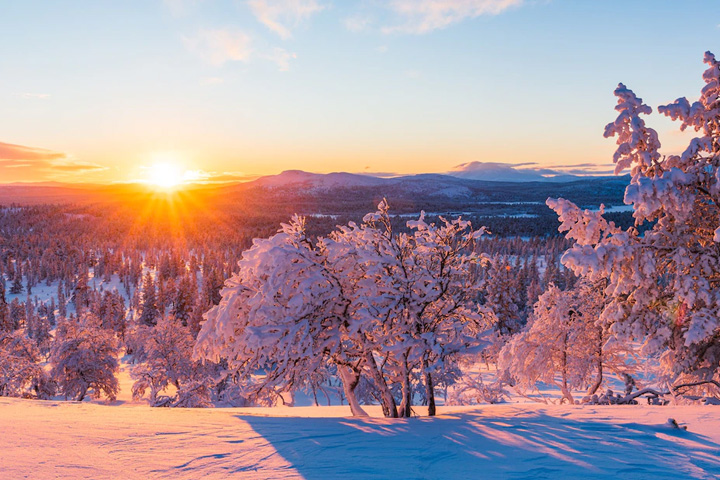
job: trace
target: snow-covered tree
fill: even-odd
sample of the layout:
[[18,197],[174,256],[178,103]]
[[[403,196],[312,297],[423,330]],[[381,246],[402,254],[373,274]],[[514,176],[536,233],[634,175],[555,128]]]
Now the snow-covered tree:
[[625,203],[633,205],[635,226],[624,230],[603,218],[602,212],[584,211],[564,199],[548,200],[548,205],[559,214],[562,230],[576,244],[563,255],[563,264],[590,281],[607,280],[608,301],[601,314],[602,321],[611,326],[612,333],[623,341],[640,340],[645,354],[659,354],[668,380],[718,381],[720,364],[720,247],[720,105],[720,63],[707,51],[704,60],[708,67],[702,76],[705,83],[698,101],[690,103],[685,97],[658,108],[659,112],[681,122],[681,130],[691,128],[700,133],[681,155],[661,155],[658,134],[642,118],[653,110],[621,83],[616,90],[618,118],[605,128],[605,137],[616,136],[618,145],[614,158],[617,174],[629,169],[632,178],[625,192]]
[[32,315],[33,321],[28,323],[28,327],[26,330],[26,334],[33,339],[42,353],[47,354],[50,349],[52,340],[51,329],[52,331],[52,326],[48,317],[47,308],[43,303],[38,310],[38,313]]
[[355,415],[363,413],[353,394],[360,374],[354,366],[359,360],[344,356],[343,330],[348,328],[350,320],[346,314],[348,300],[344,298],[338,280],[324,267],[324,259],[305,235],[303,219],[295,216],[289,224],[283,224],[281,232],[267,239],[257,239],[238,263],[239,272],[227,281],[221,293],[221,302],[207,313],[195,350],[198,356],[216,361],[225,356],[230,366],[241,378],[252,379],[258,370],[264,370],[266,376],[253,385],[256,396],[271,391],[278,394],[282,391],[303,388],[313,373],[329,360],[335,362],[345,385],[346,394]]
[[142,291],[142,302],[139,321],[142,324],[149,326],[154,326],[157,322],[157,318],[159,315],[157,304],[156,287],[150,272],[149,272],[144,276]]
[[192,359],[194,339],[188,329],[171,317],[159,319],[155,327],[140,326],[135,334],[141,337],[144,344],[142,349],[135,349],[135,363],[130,374],[135,381],[132,389],[133,397],[141,399],[149,389],[150,402],[154,406],[209,406],[211,399],[211,365],[205,365]]
[[89,274],[87,270],[83,270],[78,276],[77,282],[72,292],[71,300],[75,306],[76,313],[79,315],[90,306],[91,300],[91,290],[88,284],[88,276]]
[[178,283],[172,306],[172,314],[176,320],[184,326],[188,326],[191,316],[194,304],[194,296],[198,293],[193,291],[194,287],[189,276],[190,275],[184,275]]
[[62,287],[62,282],[59,282],[57,288],[58,310],[59,316],[63,318],[67,316],[67,302],[63,286]]
[[15,295],[19,295],[23,291],[22,278],[22,266],[21,262],[17,261],[16,263],[16,267],[13,281],[10,289],[10,293]]
[[87,311],[79,320],[72,318],[59,322],[56,331],[55,341],[51,351],[50,360],[52,367],[51,375],[63,395],[81,402],[89,391],[96,399],[103,395],[112,401],[116,398],[119,388],[116,374],[119,368],[118,355],[118,343],[113,332],[103,329],[100,320]]
[[14,330],[14,323],[11,319],[9,306],[6,299],[5,290],[5,282],[4,277],[0,274],[0,331],[9,331]]
[[518,278],[518,271],[504,258],[495,258],[490,264],[483,287],[483,293],[486,305],[494,311],[497,318],[496,329],[498,334],[503,337],[507,337],[519,331],[523,325],[519,304],[523,288]]
[[569,290],[564,291],[553,285],[541,296],[535,306],[527,328],[510,340],[499,353],[498,369],[508,374],[517,388],[524,390],[534,389],[539,381],[557,386],[563,395],[562,400],[574,403],[572,390],[587,389],[587,396],[594,395],[603,383],[607,370],[620,376],[632,371],[627,361],[632,353],[630,348],[617,342],[610,341],[606,326],[598,318],[605,305],[606,300],[603,290],[604,285],[582,283]]
[[13,331],[0,331],[0,396],[47,398],[53,395],[53,388],[48,375],[42,367],[42,357],[36,343],[29,338],[20,330]]
[[47,310],[47,315],[48,321],[52,329],[56,326],[56,320],[55,311],[56,307],[55,303],[55,299],[51,297],[50,302],[50,304]]
[[26,309],[23,303],[20,302],[18,298],[15,298],[10,302],[9,307],[10,323],[12,324],[14,329],[18,329],[26,327]]
[[408,359],[409,353],[407,348],[398,348],[398,355],[394,357],[394,374],[389,376],[382,370],[382,365],[388,366],[391,356],[389,349],[395,342],[395,332],[405,329],[400,322],[409,318],[398,308],[402,303],[400,285],[408,285],[409,279],[400,277],[406,273],[401,266],[402,258],[410,252],[406,237],[394,237],[387,212],[387,203],[382,201],[376,213],[366,215],[362,225],[352,223],[341,227],[319,242],[319,250],[327,260],[325,264],[331,276],[335,280],[343,295],[347,327],[343,334],[343,351],[345,366],[358,374],[352,377],[355,387],[361,384],[361,375],[365,374],[382,406],[383,412],[388,417],[398,417],[397,403],[391,388],[391,382],[400,383],[402,389],[401,416],[409,408],[410,402],[405,402],[412,395],[410,379],[413,366]]
[[124,339],[127,327],[125,306],[123,297],[116,290],[104,292],[102,299],[96,306],[96,314],[100,320],[103,328],[110,330],[116,333],[120,339]]
[[304,219],[296,216],[273,237],[256,241],[239,262],[239,273],[227,281],[220,304],[209,311],[198,338],[195,354],[215,360],[225,357],[242,378],[253,379],[259,369],[265,373],[255,384],[256,391],[290,391],[317,383],[314,375],[329,365],[340,377],[353,414],[364,415],[354,391],[364,377],[372,384],[386,416],[398,416],[397,405],[390,385],[397,383],[403,387],[401,414],[409,414],[412,386],[410,376],[417,373],[423,377],[431,414],[434,400],[433,375],[442,375],[447,361],[455,355],[480,344],[479,333],[487,327],[488,312],[476,305],[469,267],[480,260],[473,252],[472,243],[483,231],[475,231],[464,221],[445,221],[439,226],[420,220],[408,223],[414,234],[393,235],[385,202],[381,202],[378,212],[366,216],[363,225],[350,224],[315,242],[306,235]]
[[383,200],[376,212],[365,217],[366,226],[342,229],[340,235],[330,236],[336,245],[346,243],[355,246],[350,257],[356,260],[348,266],[352,274],[339,276],[345,280],[356,275],[354,307],[358,309],[357,317],[366,317],[365,323],[374,327],[368,343],[384,365],[383,371],[391,382],[400,383],[402,390],[400,414],[409,417],[412,398],[411,376],[414,370],[421,376],[430,416],[435,414],[434,387],[433,378],[448,378],[454,356],[485,344],[480,337],[492,324],[495,318],[491,311],[477,304],[478,286],[471,270],[485,259],[474,253],[474,243],[484,233],[484,229],[474,230],[469,222],[458,219],[452,221],[441,218],[438,225],[426,222],[424,212],[417,221],[407,222],[412,234],[393,234],[388,213],[388,204]]

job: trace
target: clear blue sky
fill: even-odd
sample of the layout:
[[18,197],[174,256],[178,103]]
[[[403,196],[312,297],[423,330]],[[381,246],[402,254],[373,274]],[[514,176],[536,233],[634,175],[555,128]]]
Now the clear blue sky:
[[[443,172],[470,161],[521,163],[534,162],[543,165],[608,164],[614,141],[601,138],[604,125],[614,118],[612,89],[622,80],[653,107],[681,96],[696,97],[701,87],[702,57],[706,49],[720,54],[720,1],[523,0],[259,0],[11,1],[0,1],[0,181],[108,181],[138,178],[155,161],[171,162],[204,176],[273,174],[285,169],[366,172]],[[672,123],[653,117],[667,151],[680,149],[685,137],[672,132]]]

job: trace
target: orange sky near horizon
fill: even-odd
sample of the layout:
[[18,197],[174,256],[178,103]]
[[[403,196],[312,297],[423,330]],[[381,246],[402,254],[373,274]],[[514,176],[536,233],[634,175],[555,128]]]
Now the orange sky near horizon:
[[[150,171],[158,164],[173,164],[187,182],[203,182],[246,181],[265,175],[277,174],[286,170],[302,170],[320,173],[343,171],[371,175],[397,175],[421,173],[447,173],[459,164],[480,161],[478,156],[459,148],[448,148],[417,145],[394,149],[371,149],[355,152],[291,149],[287,151],[270,148],[251,155],[244,152],[216,152],[202,153],[191,150],[158,150],[139,153],[100,153],[81,156],[99,160],[90,162],[79,160],[78,156],[48,149],[0,143],[0,156],[12,157],[0,162],[0,183],[58,181],[65,183],[110,183],[148,180]],[[495,152],[489,148],[485,149],[488,162],[512,163],[523,164],[522,168],[542,167],[547,168],[569,169],[582,163],[573,158],[563,158],[563,151],[553,152],[552,145],[546,148],[554,154],[544,161],[532,152],[532,147],[517,146]],[[606,160],[612,155],[613,147],[611,141],[595,146],[596,155],[585,157],[582,167],[592,162],[598,164],[598,170],[607,171],[611,166]],[[523,165],[530,162],[536,165]]]

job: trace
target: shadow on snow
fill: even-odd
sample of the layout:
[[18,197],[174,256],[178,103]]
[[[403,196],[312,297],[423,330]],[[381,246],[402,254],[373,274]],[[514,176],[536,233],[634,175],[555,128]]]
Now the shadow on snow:
[[710,442],[704,437],[687,431],[673,429],[668,425],[645,425],[637,423],[619,423],[563,418],[540,413],[487,417],[477,412],[399,420],[340,418],[290,418],[238,416],[264,438],[305,478],[310,480],[334,478],[353,479],[388,478],[400,479],[467,478],[539,479],[544,478],[606,478],[610,475],[627,475],[645,478],[716,478],[720,473],[720,445]]

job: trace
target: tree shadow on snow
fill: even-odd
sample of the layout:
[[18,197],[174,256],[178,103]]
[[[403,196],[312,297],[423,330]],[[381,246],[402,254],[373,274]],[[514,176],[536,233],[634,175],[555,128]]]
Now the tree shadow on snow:
[[624,475],[630,478],[717,478],[720,474],[720,445],[710,442],[706,437],[665,425],[645,425],[637,423],[618,423],[560,418],[539,412],[488,417],[474,412],[435,417],[393,420],[345,418],[289,418],[240,416],[306,479],[367,479],[378,478],[409,479],[460,478],[505,479],[606,478],[610,475]]

